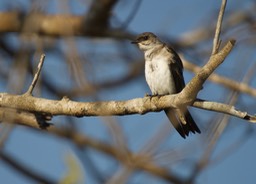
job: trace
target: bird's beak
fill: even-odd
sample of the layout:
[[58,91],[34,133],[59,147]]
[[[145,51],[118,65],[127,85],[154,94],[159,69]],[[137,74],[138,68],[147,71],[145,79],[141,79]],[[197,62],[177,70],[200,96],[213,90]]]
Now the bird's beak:
[[132,44],[136,44],[140,43],[136,40],[135,40],[130,43]]

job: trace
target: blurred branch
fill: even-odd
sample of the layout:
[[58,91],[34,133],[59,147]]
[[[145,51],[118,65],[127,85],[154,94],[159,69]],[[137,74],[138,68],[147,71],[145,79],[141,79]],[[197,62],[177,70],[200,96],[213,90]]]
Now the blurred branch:
[[55,84],[51,83],[52,82],[50,79],[44,78],[41,79],[42,85],[44,85],[48,91],[49,91],[56,96],[60,98],[64,96],[69,96],[73,98],[78,97],[85,96],[89,96],[94,94],[101,90],[117,88],[117,87],[124,86],[128,84],[133,81],[137,80],[140,76],[143,76],[143,73],[144,63],[139,61],[134,61],[136,62],[131,62],[131,63],[127,69],[129,71],[121,76],[106,81],[100,82],[95,82],[93,83],[87,80],[88,84],[81,87],[74,87],[71,89],[66,89],[68,90],[62,89],[60,91],[58,87],[57,89]]
[[[206,167],[210,165],[209,164],[212,154],[213,156],[214,149],[216,146],[227,125],[230,118],[230,116],[228,116],[225,114],[221,114],[218,119],[218,121],[215,121],[214,124],[214,128],[211,130],[210,130],[213,134],[214,135],[209,135],[206,137],[210,140],[207,142],[205,150],[203,154],[200,158],[200,159],[196,165],[190,179],[192,181],[194,181],[196,176]],[[237,100],[239,92],[232,92],[229,100],[228,100],[233,106]]]
[[[21,13],[13,11],[14,12],[0,12],[0,19],[2,20],[0,26],[0,33],[18,32],[29,33],[34,33],[42,35],[57,37],[64,36],[93,36],[97,37],[110,36],[114,38],[121,39],[121,38],[125,39],[132,38],[131,34],[128,33],[119,29],[114,29],[106,28],[96,32],[91,31],[87,31],[84,26],[84,16],[68,15],[49,15],[41,13],[35,12],[31,13],[26,16],[21,16]],[[26,29],[22,30],[23,25],[22,24],[26,18]]]
[[138,79],[139,76],[142,76],[144,65],[144,63],[142,62],[135,62],[131,64],[130,64],[129,68],[126,68],[130,71],[126,72],[128,73],[116,78],[109,81],[105,81],[100,83],[89,83],[89,85],[84,86],[81,88],[74,88],[68,91],[61,91],[63,95],[63,96],[68,94],[68,96],[76,97],[79,96],[90,95],[95,93],[100,90],[113,88],[115,87],[119,87],[137,79]]
[[66,138],[70,140],[79,147],[89,147],[96,150],[111,156],[118,160],[122,163],[127,166],[135,169],[139,169],[150,173],[154,175],[162,178],[170,182],[177,183],[182,183],[182,179],[179,178],[171,173],[166,169],[158,166],[153,162],[151,158],[144,154],[135,154],[127,150],[128,154],[123,155],[123,151],[122,151],[117,147],[115,147],[104,142],[99,141],[94,139],[92,139],[78,132],[73,132],[68,129],[51,128],[48,132],[63,138]]
[[35,114],[30,112],[20,111],[19,111],[15,109],[10,108],[6,108],[0,107],[0,122],[5,122],[12,123],[16,124],[23,125],[36,128],[40,128],[40,123],[39,123],[37,118]]
[[48,115],[44,113],[40,113],[24,111],[16,110],[18,109],[0,107],[0,123],[4,122],[13,124],[17,124],[25,126],[27,126],[35,128],[39,128],[43,129],[47,128],[53,124],[46,122],[50,120],[51,120],[52,116]]
[[[3,150],[4,147],[7,141],[11,134],[13,129],[14,129],[15,125],[13,124],[3,124],[2,126],[1,124],[0,135],[0,151]],[[2,122],[1,119],[0,122]],[[1,114],[0,116],[1,118]]]
[[129,15],[126,19],[125,22],[124,21],[120,27],[122,29],[126,29],[130,23],[134,18],[138,12],[138,11],[141,6],[142,0],[138,0],[140,1],[135,1],[134,7],[133,8]]
[[135,171],[130,167],[121,167],[116,170],[116,171],[105,184],[114,184],[123,183],[127,183],[127,182],[133,173]]
[[[250,41],[255,40],[253,36],[255,35],[255,6],[250,6],[250,8],[245,10],[244,9],[233,11],[229,11],[225,13],[225,20],[223,20],[223,24],[225,25],[222,29],[222,33],[227,34],[231,31],[232,33],[227,36],[230,37],[238,37],[241,42],[242,37],[251,38]],[[211,39],[215,31],[216,33],[216,28],[212,23],[215,19],[215,17],[211,17],[213,18],[208,19],[202,27],[199,27],[195,29],[190,30],[182,35],[174,44],[177,44],[177,47],[184,48],[189,48],[196,49],[194,48],[201,44],[199,43],[208,42],[210,38]],[[237,30],[237,28],[241,28],[242,25],[242,29]],[[244,32],[245,30],[250,31],[245,33]],[[239,31],[237,32],[233,32],[234,30]]]
[[40,172],[40,174],[36,173],[33,169],[28,169],[30,168],[25,167],[23,163],[21,163],[2,151],[0,151],[0,159],[4,162],[6,163],[14,169],[19,172],[23,174],[23,175],[28,177],[40,183],[49,184],[56,184],[57,182],[52,180],[47,177],[42,175]]
[[[210,163],[217,163],[213,161],[212,162],[211,158],[213,154],[214,150],[214,149],[216,146],[227,125],[228,125],[228,121],[230,120],[230,116],[224,115],[220,115],[218,119],[218,123],[214,122],[214,127],[216,127],[212,129],[212,135],[207,135],[209,141],[207,141],[207,143],[205,151],[198,162],[195,168],[194,167],[194,171],[191,176],[191,181],[193,181],[197,174],[198,175],[205,167],[209,166]],[[238,91],[232,91],[230,97],[230,98],[228,103],[234,105],[237,101],[239,97],[240,92]],[[244,77],[242,81],[244,83],[248,83],[252,77],[253,74],[255,70],[255,66],[251,68],[250,69]],[[235,141],[233,147],[234,145],[238,146],[239,144],[238,144],[240,141],[240,145],[243,141],[241,141],[241,138],[238,138],[238,142],[237,140]],[[245,136],[243,136],[243,140],[245,139]],[[230,148],[229,146],[229,150],[230,152]],[[227,147],[226,150],[227,152]]]
[[85,17],[84,24],[84,28],[85,32],[93,34],[95,34],[95,32],[99,32],[100,35],[103,29],[108,29],[109,25],[108,24],[110,19],[111,13],[111,11],[114,6],[118,1],[119,0],[93,0],[89,12]]

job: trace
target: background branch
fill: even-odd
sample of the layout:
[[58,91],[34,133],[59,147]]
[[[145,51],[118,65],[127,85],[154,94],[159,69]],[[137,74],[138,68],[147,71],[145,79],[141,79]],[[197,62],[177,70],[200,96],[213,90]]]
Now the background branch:
[[0,156],[1,160],[8,164],[10,166],[18,172],[22,173],[23,175],[28,177],[38,182],[48,184],[53,184],[57,183],[57,182],[44,176],[43,177],[41,173],[39,174],[35,172],[35,171],[24,166],[25,165],[19,162],[19,161],[14,159],[10,156],[2,151],[0,151]]
[[162,178],[170,182],[177,183],[181,183],[182,179],[174,175],[164,168],[158,166],[153,163],[150,158],[145,155],[133,154],[133,153],[129,151],[126,155],[123,155],[123,152],[120,152],[119,149],[100,141],[95,140],[78,133],[79,132],[73,132],[69,130],[54,128],[50,128],[52,129],[48,132],[60,137],[69,139],[70,140],[79,147],[85,147],[89,146],[89,147],[97,150],[113,157],[114,157],[125,165],[129,166],[130,167],[134,167],[134,169],[140,169]]
[[[88,31],[94,28],[87,28],[84,26],[90,24],[84,24],[84,16],[68,15],[69,14],[61,15],[49,15],[41,13],[36,12],[29,15],[29,20],[27,17],[21,16],[21,13],[14,11],[16,12],[0,12],[0,17],[3,22],[0,26],[0,33],[17,32],[22,32],[23,22],[22,18],[26,18],[27,20],[26,24],[28,25],[24,31],[26,33],[31,33],[55,37],[76,35],[74,36],[82,36],[105,37],[111,37],[120,39],[124,39],[133,38],[133,36],[127,32],[117,29],[113,29],[109,30],[107,27],[100,31]],[[90,21],[86,19],[86,22]]]

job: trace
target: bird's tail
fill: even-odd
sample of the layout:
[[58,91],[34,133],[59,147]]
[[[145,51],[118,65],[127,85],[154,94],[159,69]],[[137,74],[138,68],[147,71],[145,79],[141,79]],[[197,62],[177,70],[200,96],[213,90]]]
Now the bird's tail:
[[165,112],[168,118],[180,135],[185,139],[189,134],[189,132],[196,133],[201,133],[200,129],[198,127],[192,117],[187,108],[183,109],[185,110],[175,109],[166,109]]

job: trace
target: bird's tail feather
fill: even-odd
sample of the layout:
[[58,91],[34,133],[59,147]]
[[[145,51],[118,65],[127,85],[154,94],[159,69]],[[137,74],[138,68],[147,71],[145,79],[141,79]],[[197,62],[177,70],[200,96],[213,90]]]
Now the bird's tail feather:
[[198,127],[193,119],[191,115],[187,109],[182,110],[182,111],[179,109],[166,109],[165,112],[168,118],[171,122],[180,135],[184,138],[189,135],[189,132],[196,133],[201,133],[200,129]]

